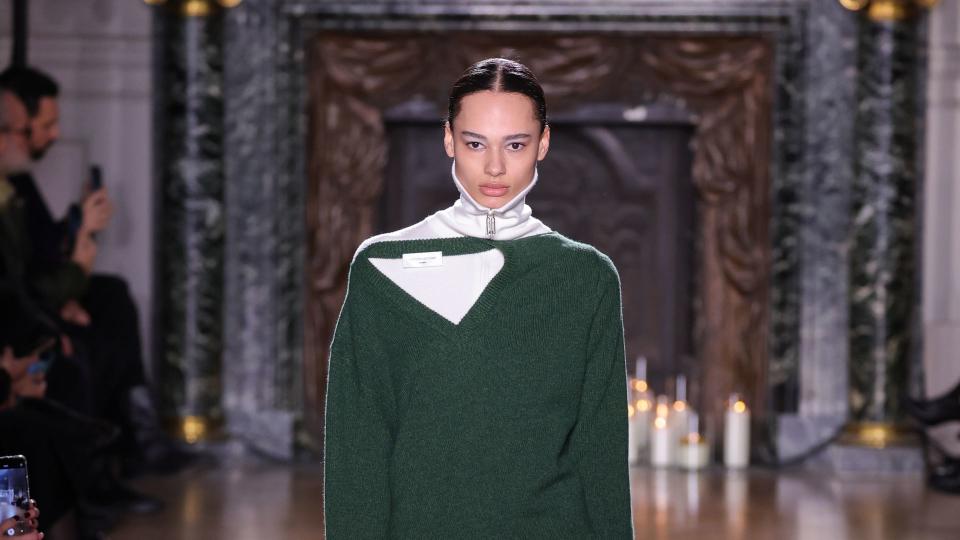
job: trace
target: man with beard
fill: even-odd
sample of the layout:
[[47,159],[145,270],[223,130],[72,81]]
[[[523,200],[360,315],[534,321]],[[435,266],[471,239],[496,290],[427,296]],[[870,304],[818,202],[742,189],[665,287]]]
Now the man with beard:
[[[86,292],[59,307],[59,316],[68,324],[68,334],[89,345],[93,386],[93,413],[122,427],[122,453],[124,468],[130,474],[144,472],[169,473],[178,471],[190,462],[191,456],[179,448],[160,429],[156,411],[146,387],[137,309],[124,279],[114,276],[91,273],[92,262],[85,269],[89,275]],[[107,227],[114,207],[106,188],[88,189],[83,201],[70,211],[77,217],[55,221],[32,176],[26,173],[11,177],[11,183],[26,207],[27,225],[33,244],[37,246],[34,258],[37,266],[58,265],[77,247]],[[28,148],[32,161],[40,160],[59,138],[58,85],[52,78],[38,70],[24,66],[10,67],[0,74],[0,85],[9,89],[25,107],[29,116]]]

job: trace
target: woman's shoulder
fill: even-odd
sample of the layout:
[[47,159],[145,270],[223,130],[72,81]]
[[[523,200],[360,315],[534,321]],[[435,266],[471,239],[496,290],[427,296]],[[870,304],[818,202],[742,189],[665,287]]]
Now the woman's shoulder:
[[556,231],[538,236],[542,241],[542,248],[548,256],[562,262],[573,265],[595,269],[601,273],[614,276],[618,275],[614,264],[610,257],[592,245],[572,239]]

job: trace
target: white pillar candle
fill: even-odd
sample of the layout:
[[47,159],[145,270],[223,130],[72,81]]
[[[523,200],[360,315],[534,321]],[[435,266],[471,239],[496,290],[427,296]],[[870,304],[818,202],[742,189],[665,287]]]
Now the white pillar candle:
[[666,417],[658,416],[654,419],[651,440],[651,465],[655,467],[665,467],[671,465],[671,432]]
[[688,434],[688,424],[690,411],[686,402],[680,401],[675,401],[670,411],[669,422],[671,430],[671,441],[673,445],[673,450],[671,454],[676,464],[679,464],[680,455],[677,451],[680,443]]
[[628,462],[631,466],[639,462],[640,443],[639,440],[639,426],[637,422],[638,415],[633,405],[628,404]]
[[653,418],[653,405],[652,398],[647,391],[633,404],[635,411],[635,415],[636,435],[641,455],[647,450],[650,443],[650,434]]
[[645,357],[641,356],[636,360],[635,372],[634,377],[631,381],[630,389],[633,395],[633,400],[639,399],[641,395],[649,392],[649,386],[646,379],[647,361]]
[[750,414],[745,404],[737,395],[733,395],[729,402],[725,417],[724,444],[724,462],[727,468],[742,468],[749,465],[750,419]]
[[705,441],[697,434],[690,434],[681,441],[678,453],[678,465],[683,468],[690,470],[697,470],[705,468],[709,461],[709,448]]
[[706,467],[709,461],[709,446],[699,433],[699,417],[694,411],[689,411],[687,427],[687,434],[682,438],[678,452],[678,465],[683,468],[690,470],[698,470]]

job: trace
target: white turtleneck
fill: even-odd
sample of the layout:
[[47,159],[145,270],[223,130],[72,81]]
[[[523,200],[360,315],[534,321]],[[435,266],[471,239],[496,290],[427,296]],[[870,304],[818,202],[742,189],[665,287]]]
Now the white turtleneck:
[[[481,253],[451,256],[443,255],[441,266],[418,267],[405,267],[402,259],[370,258],[370,262],[387,277],[420,302],[455,324],[460,322],[504,264],[503,254],[495,248]],[[510,240],[550,232],[549,228],[532,216],[532,209],[524,203],[526,196],[539,179],[536,169],[531,182],[524,190],[502,207],[493,209],[482,206],[471,197],[457,177],[454,163],[451,174],[461,197],[450,207],[437,212],[414,225],[397,231],[374,236],[363,242],[357,253],[374,242],[450,238],[467,236],[497,240]]]

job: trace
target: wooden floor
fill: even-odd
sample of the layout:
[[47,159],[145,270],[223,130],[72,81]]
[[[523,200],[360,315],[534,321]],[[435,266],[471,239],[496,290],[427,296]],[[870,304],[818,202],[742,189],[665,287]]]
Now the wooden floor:
[[[736,473],[714,470],[698,474],[641,468],[631,471],[637,539],[755,540],[955,540],[960,539],[960,497],[942,495],[925,488],[920,476],[909,474],[878,476],[832,476],[798,472],[777,473],[765,470]],[[174,477],[139,480],[137,487],[165,498],[169,505],[160,515],[127,517],[110,537],[117,540],[220,539],[322,539],[321,471],[318,466],[237,463],[226,466],[196,470]]]

